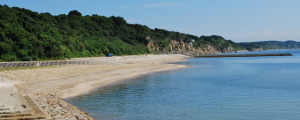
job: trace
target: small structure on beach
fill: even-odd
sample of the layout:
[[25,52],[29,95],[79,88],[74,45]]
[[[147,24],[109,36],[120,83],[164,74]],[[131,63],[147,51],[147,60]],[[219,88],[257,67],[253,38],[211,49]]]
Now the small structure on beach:
[[110,57],[114,56],[113,55],[112,53],[109,53],[105,56]]

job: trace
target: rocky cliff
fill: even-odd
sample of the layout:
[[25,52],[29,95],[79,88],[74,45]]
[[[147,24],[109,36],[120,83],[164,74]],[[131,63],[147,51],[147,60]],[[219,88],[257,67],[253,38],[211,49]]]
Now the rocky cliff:
[[160,53],[173,54],[177,54],[194,55],[201,55],[208,54],[223,53],[227,53],[236,52],[236,50],[231,46],[220,49],[218,49],[212,45],[205,45],[202,47],[195,47],[193,44],[193,42],[185,42],[181,40],[179,41],[175,40],[171,40],[168,45],[169,46],[163,47],[162,47],[158,44],[157,43],[152,41],[147,44],[147,47],[151,53]]

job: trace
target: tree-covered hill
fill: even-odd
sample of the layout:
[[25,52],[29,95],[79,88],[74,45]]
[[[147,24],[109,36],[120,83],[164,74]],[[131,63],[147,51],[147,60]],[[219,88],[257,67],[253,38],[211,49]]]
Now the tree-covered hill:
[[299,49],[300,47],[300,42],[297,42],[292,40],[287,40],[289,41],[268,41],[252,42],[248,42],[240,43],[238,44],[242,46],[248,50],[252,51],[255,50],[261,50],[278,49]]
[[[75,10],[71,11],[67,14],[63,14],[55,16],[48,13],[38,13],[27,9],[15,7],[10,7],[6,5],[0,5],[0,61],[17,61],[24,60],[28,61],[33,60],[60,59],[76,57],[100,56],[110,53],[117,55],[126,55],[152,53],[180,53],[179,50],[195,53],[194,49],[203,49],[203,52],[209,52],[212,48],[219,52],[228,52],[228,47],[232,50],[241,49],[241,47],[235,43],[220,36],[203,36],[199,37],[182,33],[164,30],[162,29],[151,29],[144,25],[134,24],[129,24],[121,17],[114,17],[116,16],[107,17],[94,14],[84,16],[79,12]],[[188,47],[187,45],[192,45]]]

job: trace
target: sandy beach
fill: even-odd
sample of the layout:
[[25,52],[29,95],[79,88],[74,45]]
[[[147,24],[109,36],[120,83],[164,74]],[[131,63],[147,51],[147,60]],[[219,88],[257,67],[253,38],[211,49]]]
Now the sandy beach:
[[0,72],[0,75],[6,78],[18,83],[16,86],[21,93],[21,94],[30,96],[40,107],[43,111],[54,119],[93,119],[85,113],[73,106],[63,101],[63,99],[80,95],[101,87],[117,84],[129,79],[142,75],[163,71],[188,67],[184,65],[168,64],[166,62],[172,62],[183,61],[188,56],[180,55],[137,55],[135,56],[122,56],[106,57],[84,58],[77,58],[71,60],[86,61],[101,61],[102,65],[74,65],[58,66],[38,67],[30,69],[21,69],[5,71]]

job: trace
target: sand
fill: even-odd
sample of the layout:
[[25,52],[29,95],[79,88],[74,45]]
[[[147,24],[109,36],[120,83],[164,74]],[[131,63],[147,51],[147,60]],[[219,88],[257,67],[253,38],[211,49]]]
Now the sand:
[[40,106],[46,114],[48,114],[55,119],[93,119],[73,106],[63,101],[63,99],[80,95],[91,91],[97,88],[99,88],[117,84],[121,82],[141,75],[174,69],[185,68],[189,66],[174,64],[166,64],[166,62],[172,62],[183,61],[188,56],[180,55],[138,55],[136,56],[125,56],[107,57],[85,58],[77,58],[71,60],[90,61],[100,61],[104,63],[100,65],[73,65],[49,67],[39,67],[31,69],[20,69],[0,72],[0,75],[12,80],[14,84],[19,83],[17,87],[22,94],[31,96]]

